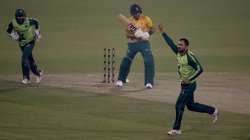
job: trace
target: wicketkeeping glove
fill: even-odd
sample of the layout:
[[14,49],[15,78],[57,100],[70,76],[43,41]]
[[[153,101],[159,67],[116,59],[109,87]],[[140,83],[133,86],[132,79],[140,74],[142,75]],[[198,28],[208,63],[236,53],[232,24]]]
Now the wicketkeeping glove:
[[14,31],[9,34],[9,35],[13,40],[18,41],[19,39],[19,34],[18,36],[17,32]]
[[35,40],[38,41],[39,41],[42,37],[39,30],[35,30]]

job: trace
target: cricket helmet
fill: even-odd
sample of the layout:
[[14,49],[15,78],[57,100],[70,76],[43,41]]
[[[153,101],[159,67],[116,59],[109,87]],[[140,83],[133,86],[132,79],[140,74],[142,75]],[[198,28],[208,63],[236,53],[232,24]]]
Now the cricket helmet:
[[130,7],[130,14],[133,16],[140,14],[142,14],[142,8],[137,4],[132,4]]
[[15,18],[17,22],[17,23],[22,24],[23,24],[26,18],[26,14],[24,10],[22,9],[17,9],[15,13]]

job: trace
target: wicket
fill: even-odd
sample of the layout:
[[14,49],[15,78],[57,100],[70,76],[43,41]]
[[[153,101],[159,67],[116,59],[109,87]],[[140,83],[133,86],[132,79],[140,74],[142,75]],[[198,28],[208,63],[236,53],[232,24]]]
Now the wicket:
[[104,48],[104,78],[103,83],[112,83],[110,82],[114,83],[115,79],[115,48]]

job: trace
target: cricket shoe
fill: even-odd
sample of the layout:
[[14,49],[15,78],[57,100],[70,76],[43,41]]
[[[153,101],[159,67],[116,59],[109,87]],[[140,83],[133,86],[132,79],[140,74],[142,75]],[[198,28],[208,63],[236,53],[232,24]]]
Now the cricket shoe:
[[177,130],[174,129],[170,130],[167,134],[171,136],[174,136],[181,135],[181,130]]
[[43,71],[40,71],[39,74],[39,76],[36,76],[36,83],[40,83],[42,79],[43,73]]
[[31,83],[31,81],[25,78],[24,80],[23,78],[22,82],[21,80],[22,84],[26,85]]
[[152,89],[153,87],[151,83],[147,83],[145,87],[148,89]]
[[120,88],[123,87],[123,82],[120,80],[118,80],[115,85],[115,86]]
[[215,108],[215,110],[213,114],[211,115],[213,119],[212,123],[215,124],[217,122],[219,114],[219,112],[217,108]]

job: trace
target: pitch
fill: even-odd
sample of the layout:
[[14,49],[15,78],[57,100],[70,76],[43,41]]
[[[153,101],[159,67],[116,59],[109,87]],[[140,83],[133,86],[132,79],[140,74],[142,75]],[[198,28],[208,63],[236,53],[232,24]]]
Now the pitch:
[[[156,139],[162,140],[169,139],[165,134],[172,125],[174,117],[174,104],[179,92],[179,83],[176,71],[176,62],[174,56],[167,47],[158,33],[154,34],[151,39],[152,50],[155,58],[156,72],[155,88],[151,90],[145,90],[143,84],[143,65],[141,56],[137,56],[131,70],[130,81],[123,89],[118,90],[111,86],[99,83],[103,80],[103,47],[116,48],[117,63],[119,64],[126,51],[126,42],[124,38],[124,32],[116,18],[118,13],[128,14],[128,7],[133,1],[122,1],[108,0],[101,4],[99,0],[85,1],[77,0],[73,1],[59,0],[30,1],[25,2],[14,0],[12,1],[1,1],[0,7],[1,29],[6,29],[8,22],[12,19],[15,9],[21,7],[25,9],[29,16],[38,18],[41,25],[42,40],[36,44],[34,51],[36,58],[44,72],[45,77],[40,84],[33,83],[27,87],[20,84],[21,78],[20,71],[20,51],[17,45],[9,39],[4,30],[0,31],[0,66],[0,139],[38,139],[57,139],[118,140],[136,140],[143,139],[147,140]],[[142,5],[147,15],[151,16],[155,24],[164,23],[169,33],[176,39],[181,36],[186,36],[191,40],[190,45],[192,49],[204,66],[204,73],[199,80],[199,87],[196,93],[197,100],[217,106],[221,111],[221,115],[217,125],[212,125],[208,116],[185,111],[185,116],[182,135],[176,139],[217,139],[246,140],[250,139],[249,131],[250,113],[249,107],[250,79],[249,75],[250,67],[250,43],[248,35],[250,31],[249,2],[242,0],[236,1],[232,0],[178,1],[151,0],[143,1],[136,1]]]

